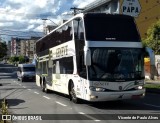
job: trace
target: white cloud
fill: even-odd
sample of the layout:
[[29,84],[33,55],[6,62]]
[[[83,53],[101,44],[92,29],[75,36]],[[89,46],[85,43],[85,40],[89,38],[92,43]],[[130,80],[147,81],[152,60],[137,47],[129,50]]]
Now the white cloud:
[[96,0],[75,0],[73,3],[73,5],[75,5],[79,7],[80,8],[82,8],[91,3]]
[[[0,25],[1,29],[20,30],[26,30],[43,31],[43,21],[40,19],[44,18],[48,18],[58,24],[62,18],[70,18],[70,16],[68,15],[62,15],[62,13],[66,13],[69,12],[71,7],[83,7],[92,2],[96,0],[1,0],[0,5]],[[54,24],[48,21],[47,21],[47,24]]]
[[43,25],[41,25],[37,26],[37,27],[32,30],[34,31],[42,31],[43,29]]

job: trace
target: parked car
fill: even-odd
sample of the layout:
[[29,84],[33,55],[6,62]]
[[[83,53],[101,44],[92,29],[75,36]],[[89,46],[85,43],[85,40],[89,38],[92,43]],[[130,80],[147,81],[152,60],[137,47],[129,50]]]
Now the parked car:
[[35,81],[35,65],[33,64],[19,64],[18,66],[17,75],[18,81],[21,80],[21,82],[29,81],[32,80],[30,81]]

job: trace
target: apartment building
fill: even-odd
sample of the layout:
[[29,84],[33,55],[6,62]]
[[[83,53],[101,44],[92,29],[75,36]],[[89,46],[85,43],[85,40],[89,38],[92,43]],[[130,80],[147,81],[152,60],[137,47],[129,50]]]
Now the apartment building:
[[32,39],[24,39],[16,38],[12,38],[11,43],[7,45],[10,45],[10,48],[11,56],[25,56],[29,58],[31,61],[34,57],[35,51],[35,44],[37,40],[37,38],[35,39],[36,38]]
[[26,48],[26,56],[29,57],[30,61],[31,60],[34,58],[35,50],[35,46],[36,40],[28,40],[25,42]]
[[12,38],[11,41],[11,56],[19,56],[21,54],[20,47],[21,49],[20,43],[20,39],[16,38]]

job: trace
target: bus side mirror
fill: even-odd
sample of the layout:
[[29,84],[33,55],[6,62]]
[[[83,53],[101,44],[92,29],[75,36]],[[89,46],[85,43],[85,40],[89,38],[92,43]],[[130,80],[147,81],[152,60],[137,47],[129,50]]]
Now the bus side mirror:
[[90,49],[89,49],[85,47],[84,48],[84,63],[86,66],[90,66],[91,64],[91,54]]

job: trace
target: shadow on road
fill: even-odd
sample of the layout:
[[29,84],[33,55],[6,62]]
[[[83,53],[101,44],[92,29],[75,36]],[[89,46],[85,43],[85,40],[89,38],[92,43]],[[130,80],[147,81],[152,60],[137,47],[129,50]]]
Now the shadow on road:
[[[24,103],[26,101],[19,99],[7,99],[7,100],[9,107],[12,106],[16,106],[20,104],[20,103]],[[0,99],[0,102],[4,101],[2,100],[4,99]]]

